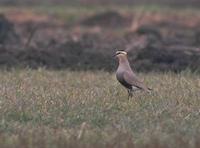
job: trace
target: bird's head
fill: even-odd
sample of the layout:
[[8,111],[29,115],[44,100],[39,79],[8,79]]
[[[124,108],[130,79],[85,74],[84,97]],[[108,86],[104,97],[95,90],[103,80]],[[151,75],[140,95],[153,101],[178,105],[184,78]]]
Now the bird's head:
[[121,64],[126,63],[124,64],[129,65],[127,54],[127,52],[123,50],[118,50],[117,52],[116,50],[115,57],[119,58],[118,59],[119,64]]
[[126,57],[127,56],[127,52],[126,52],[122,50],[118,50],[117,52],[116,50],[115,56],[119,58],[122,57]]

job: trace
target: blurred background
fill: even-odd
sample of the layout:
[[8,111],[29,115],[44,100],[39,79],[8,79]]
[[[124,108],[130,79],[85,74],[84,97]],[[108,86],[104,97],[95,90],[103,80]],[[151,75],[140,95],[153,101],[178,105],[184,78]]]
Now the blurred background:
[[[57,4],[64,5],[100,5],[104,4],[108,5],[114,5],[118,4],[127,5],[132,4],[136,5],[140,4],[144,5],[151,4],[159,4],[164,5],[179,6],[179,7],[186,6],[195,6],[195,7],[200,5],[200,2],[197,0],[159,0],[73,0],[75,1],[69,0],[42,0],[44,1],[36,0],[1,0],[1,4],[4,5],[33,5],[31,4],[38,5],[59,5]],[[180,6],[181,4],[183,6]]]
[[105,0],[42,0],[0,0],[0,69],[25,68],[31,68],[36,69],[42,67],[57,70],[63,69],[76,70],[103,70],[111,72],[116,69],[117,63],[113,56],[116,50],[127,50],[129,53],[129,59],[134,69],[145,72],[156,71],[163,72],[168,71],[179,72],[186,69],[193,71],[200,71],[200,14],[199,12],[200,0]]

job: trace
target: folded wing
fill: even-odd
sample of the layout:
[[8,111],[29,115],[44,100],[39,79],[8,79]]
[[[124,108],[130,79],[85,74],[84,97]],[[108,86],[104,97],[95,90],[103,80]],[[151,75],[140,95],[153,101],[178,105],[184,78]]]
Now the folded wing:
[[136,77],[136,75],[134,75],[134,73],[126,71],[123,73],[124,80],[129,84],[140,89],[145,90],[143,91],[148,91],[149,93],[149,88],[146,86],[145,86],[143,82]]

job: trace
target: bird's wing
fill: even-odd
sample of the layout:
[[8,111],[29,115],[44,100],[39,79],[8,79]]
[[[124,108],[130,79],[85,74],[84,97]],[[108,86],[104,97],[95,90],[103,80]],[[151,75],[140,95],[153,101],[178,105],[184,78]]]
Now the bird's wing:
[[133,86],[137,87],[146,91],[149,91],[147,86],[144,85],[142,81],[137,78],[135,74],[134,76],[134,73],[130,72],[126,72],[128,71],[124,72],[123,76],[125,81],[129,84]]

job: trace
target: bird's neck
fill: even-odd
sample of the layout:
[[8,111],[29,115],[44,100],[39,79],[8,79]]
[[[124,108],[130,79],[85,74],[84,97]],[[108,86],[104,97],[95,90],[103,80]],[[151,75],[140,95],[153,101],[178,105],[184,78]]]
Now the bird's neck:
[[130,65],[128,60],[126,56],[122,56],[124,57],[120,57],[119,60],[119,66],[123,66],[125,68],[129,68],[130,70]]

